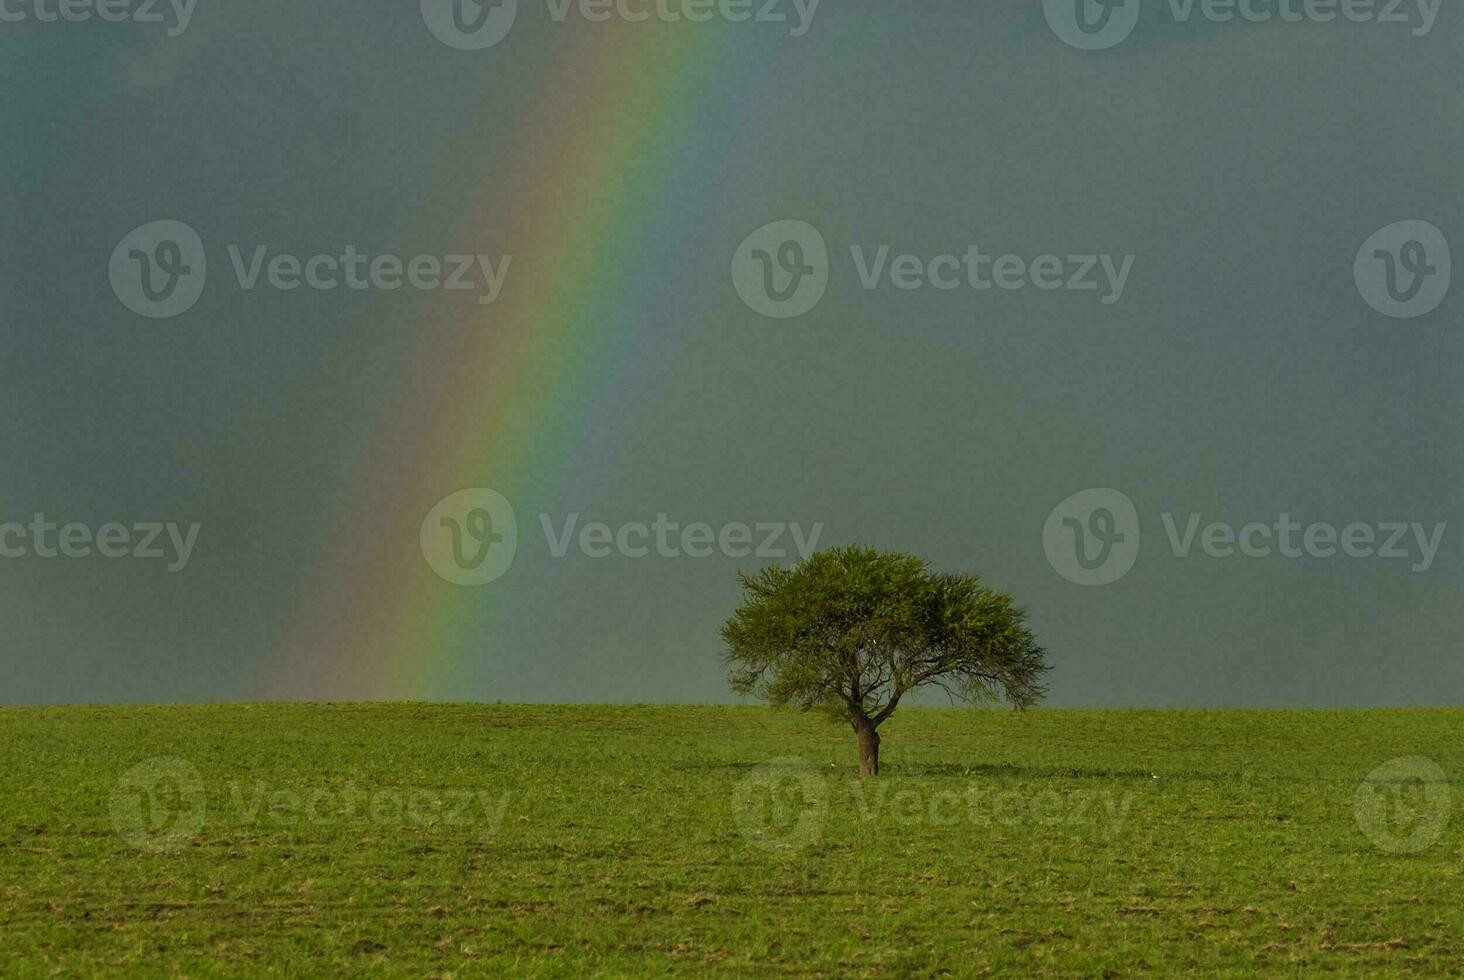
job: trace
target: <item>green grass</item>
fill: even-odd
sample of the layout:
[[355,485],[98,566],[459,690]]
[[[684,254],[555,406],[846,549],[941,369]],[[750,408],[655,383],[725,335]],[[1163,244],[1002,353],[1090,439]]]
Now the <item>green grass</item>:
[[[883,776],[860,784],[852,734],[816,718],[750,708],[365,705],[257,705],[0,710],[0,976],[441,975],[1084,975],[1445,973],[1464,961],[1461,824],[1431,800],[1446,787],[1403,786],[1397,823],[1361,830],[1355,804],[1360,782],[1388,759],[1424,755],[1444,770],[1458,805],[1464,761],[1464,710],[1321,712],[1123,712],[903,710],[884,727]],[[153,757],[179,757],[197,769],[206,802],[195,834],[189,790],[166,782],[158,792],[174,822],[150,825],[125,774]],[[1388,841],[1417,829],[1430,846],[1405,854]],[[765,761],[790,756],[807,764],[759,769]],[[289,807],[315,798],[315,818]],[[342,792],[355,786],[353,816]]]

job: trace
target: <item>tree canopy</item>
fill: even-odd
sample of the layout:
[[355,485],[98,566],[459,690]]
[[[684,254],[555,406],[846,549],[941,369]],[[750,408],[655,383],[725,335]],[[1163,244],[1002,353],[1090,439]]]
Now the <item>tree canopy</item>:
[[1026,614],[1010,596],[983,586],[974,575],[934,573],[924,561],[913,556],[855,545],[819,552],[792,567],[771,566],[741,578],[743,603],[721,629],[733,691],[762,697],[773,705],[822,711],[850,723],[861,739],[861,770],[877,771],[878,729],[910,691],[927,686],[944,690],[952,699],[973,704],[1004,700],[1020,708],[1037,703],[1046,691],[1039,681],[1047,668],[1044,651],[1026,624]]

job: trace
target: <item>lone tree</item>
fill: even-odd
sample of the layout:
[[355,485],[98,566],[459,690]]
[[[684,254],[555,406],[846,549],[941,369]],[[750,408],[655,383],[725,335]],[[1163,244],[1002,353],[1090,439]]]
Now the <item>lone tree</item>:
[[909,691],[926,685],[941,688],[953,699],[973,704],[1005,700],[1021,709],[1036,703],[1046,691],[1039,681],[1046,668],[1043,651],[1025,624],[1026,615],[1009,596],[982,586],[974,576],[933,573],[924,561],[908,555],[854,546],[818,552],[791,568],[768,566],[753,576],[741,575],[744,603],[721,629],[732,689],[741,694],[755,694],[775,705],[822,710],[837,720],[848,721],[858,737],[861,776],[878,775],[879,729]]

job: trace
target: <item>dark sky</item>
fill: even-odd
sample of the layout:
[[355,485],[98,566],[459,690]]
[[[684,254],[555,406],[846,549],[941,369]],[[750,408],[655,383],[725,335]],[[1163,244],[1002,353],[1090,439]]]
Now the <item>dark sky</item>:
[[[1106,50],[1079,50],[1051,29],[1042,3],[925,2],[905,14],[871,0],[824,0],[808,24],[760,22],[596,22],[525,0],[504,39],[480,50],[454,48],[427,29],[452,30],[449,0],[356,5],[197,1],[184,30],[167,6],[162,24],[38,21],[34,0],[3,0],[0,24],[0,326],[1,704],[366,697],[557,701],[725,701],[716,628],[737,602],[736,575],[766,562],[739,549],[739,524],[796,523],[821,546],[855,541],[912,552],[1016,594],[1051,654],[1051,704],[1063,706],[1435,705],[1464,699],[1460,294],[1441,240],[1464,248],[1464,17],[1409,4],[1410,23],[1213,20],[1147,0],[1130,35]],[[474,264],[466,291],[239,284],[228,247],[294,255],[513,256],[492,304],[478,304],[491,273]],[[484,585],[440,579],[450,521],[470,538],[503,528],[503,513],[434,504],[473,486],[496,489],[512,505],[517,554]],[[706,557],[660,554],[649,527],[658,517],[730,536]],[[142,260],[184,308],[162,319],[138,314]],[[562,558],[555,543],[573,513],[610,526],[607,558],[573,534]],[[743,301],[803,265],[815,273],[788,307]],[[175,233],[134,240],[132,230],[166,219],[198,233],[207,270]],[[158,559],[133,554],[156,523]],[[990,258],[971,285],[970,248]]]

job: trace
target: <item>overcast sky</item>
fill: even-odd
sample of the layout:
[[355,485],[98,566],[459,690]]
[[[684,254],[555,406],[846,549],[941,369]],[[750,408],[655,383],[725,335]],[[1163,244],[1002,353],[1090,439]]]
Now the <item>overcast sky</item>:
[[[309,9],[281,0],[163,9],[164,23],[49,22],[50,0],[1,0],[0,106],[0,325],[1,702],[6,704],[376,696],[520,701],[727,701],[717,628],[737,602],[736,573],[760,567],[758,524],[793,524],[816,547],[857,541],[912,552],[1016,594],[1050,653],[1052,706],[1434,705],[1464,700],[1464,505],[1462,285],[1440,240],[1464,249],[1464,14],[1409,4],[1406,23],[1317,21],[1299,0],[1248,7],[1302,13],[1253,24],[1148,0],[1128,36],[1122,10],[1086,51],[1060,37],[1065,4],[925,2],[906,14],[870,0],[828,0],[811,12],[783,0],[786,22],[706,23],[625,22],[612,6],[605,24],[524,1],[504,38],[478,50],[454,48],[450,7],[409,2]],[[594,337],[594,373],[566,373],[567,390],[546,403],[470,362],[439,386],[411,369],[418,351],[462,330],[501,331],[500,352],[533,341],[531,318],[573,274],[541,268],[555,254],[607,278],[566,337]],[[472,297],[436,290],[240,286],[228,245],[274,253],[515,256],[506,269],[471,268]],[[499,475],[486,431],[480,481],[443,461],[372,459],[384,429],[414,430],[476,379],[477,403],[515,419],[553,403],[582,409]],[[501,491],[514,510],[517,552],[482,585],[449,582],[417,528],[436,501],[475,484]],[[195,305],[163,317],[140,315],[139,262],[154,262],[158,295],[189,257],[187,241],[126,240],[135,228],[184,221],[205,243],[207,283]],[[540,145],[544,172],[594,173],[597,185],[550,214],[552,194],[515,195]],[[340,622],[341,610],[402,605],[426,614],[387,637]],[[637,244],[630,255],[591,255],[603,203]],[[381,664],[431,662],[432,684],[381,681]],[[471,553],[484,512],[447,506]],[[405,509],[373,521],[378,492]],[[771,548],[797,558],[792,527]],[[498,272],[500,296],[472,312]]]

